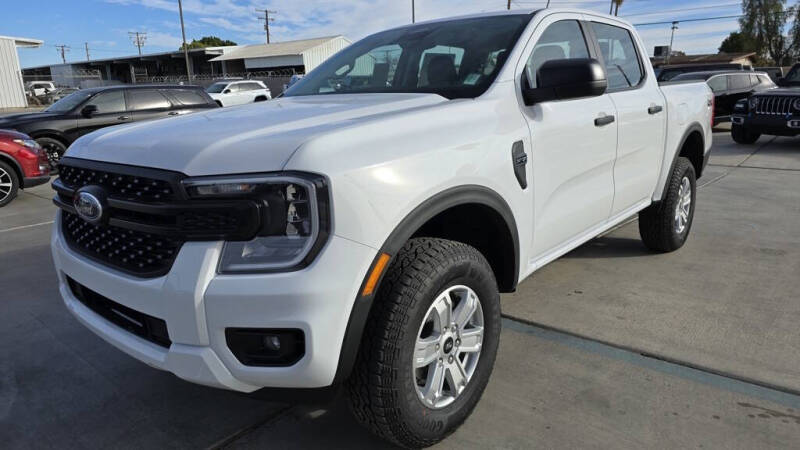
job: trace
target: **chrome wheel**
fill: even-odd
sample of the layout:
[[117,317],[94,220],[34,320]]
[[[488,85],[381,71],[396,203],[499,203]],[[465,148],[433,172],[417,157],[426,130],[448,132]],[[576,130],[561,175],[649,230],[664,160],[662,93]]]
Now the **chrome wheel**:
[[0,202],[2,202],[8,198],[12,194],[13,188],[13,180],[10,173],[9,173],[2,167],[0,167]]
[[675,231],[679,234],[683,233],[687,226],[691,209],[692,193],[691,183],[688,177],[683,177],[681,183],[678,194],[678,200],[675,211],[675,216],[674,221]]
[[428,407],[434,409],[442,408],[452,403],[464,390],[475,372],[483,343],[484,321],[482,306],[476,293],[467,286],[459,285],[448,288],[438,295],[428,310],[418,332],[413,358],[413,370],[417,393],[421,401]]

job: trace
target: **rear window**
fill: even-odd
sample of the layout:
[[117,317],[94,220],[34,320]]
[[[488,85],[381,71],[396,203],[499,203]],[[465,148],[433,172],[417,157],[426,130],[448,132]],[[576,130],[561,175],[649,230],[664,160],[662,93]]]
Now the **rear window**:
[[716,76],[709,79],[707,83],[713,92],[722,92],[728,89],[727,77],[726,76]]
[[203,105],[207,103],[207,99],[196,90],[182,89],[176,89],[174,90],[169,90],[168,93],[170,95],[176,100],[183,105]]
[[730,89],[735,90],[739,90],[748,89],[751,87],[749,75],[729,75],[729,83]]
[[171,104],[161,93],[154,89],[130,89],[128,92],[130,107],[133,110],[160,109],[170,108]]

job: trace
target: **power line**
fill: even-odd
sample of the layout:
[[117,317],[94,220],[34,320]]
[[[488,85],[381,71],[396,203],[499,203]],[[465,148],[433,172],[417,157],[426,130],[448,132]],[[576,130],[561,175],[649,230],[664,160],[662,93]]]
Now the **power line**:
[[147,36],[146,37],[147,32],[141,32],[135,31],[137,32],[127,32],[132,42],[137,46],[139,55],[143,54],[142,53],[141,46],[142,48],[145,44]]
[[61,44],[63,45],[54,45],[54,46],[60,54],[62,61],[62,63],[66,64],[65,53],[66,53],[70,51],[70,46]]
[[263,12],[265,17],[259,17],[259,20],[264,20],[265,24],[264,23],[264,27],[266,34],[266,43],[269,44],[270,42],[270,33],[269,26],[270,22],[276,19],[269,17],[270,13],[275,14],[277,13],[277,11],[273,11],[266,9],[261,10],[256,8],[256,12]]

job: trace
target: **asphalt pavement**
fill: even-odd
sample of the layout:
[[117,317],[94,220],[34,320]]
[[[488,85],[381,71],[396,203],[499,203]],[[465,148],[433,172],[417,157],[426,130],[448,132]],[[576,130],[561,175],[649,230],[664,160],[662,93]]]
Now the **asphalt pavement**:
[[[484,397],[465,425],[438,447],[445,448],[796,448],[800,439],[800,293],[800,139],[764,138],[755,146],[738,146],[724,133],[716,134],[710,169],[701,181],[691,239],[679,252],[660,256],[649,252],[639,242],[635,219],[542,269],[520,285],[517,293],[503,296],[504,328],[497,364]],[[58,296],[48,242],[54,211],[48,186],[25,191],[14,203],[0,210],[0,371],[0,440],[2,448],[389,448],[352,421],[343,398],[317,405],[270,401],[187,383],[126,356],[85,329],[68,313]]]

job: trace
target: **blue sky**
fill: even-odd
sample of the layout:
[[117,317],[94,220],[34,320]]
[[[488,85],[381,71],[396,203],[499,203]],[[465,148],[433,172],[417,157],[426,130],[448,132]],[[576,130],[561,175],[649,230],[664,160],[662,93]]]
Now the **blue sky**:
[[[128,36],[128,31],[147,31],[146,53],[178,49],[180,42],[180,28],[176,0],[38,0],[34,1],[0,0],[5,18],[0,23],[0,34],[45,40],[40,49],[20,49],[21,66],[26,67],[61,62],[54,44],[65,44],[71,47],[66,60],[85,60],[84,42],[88,42],[92,59],[136,54],[136,50]],[[264,41],[263,22],[257,20],[255,9],[266,7],[277,12],[271,26],[273,40],[286,40],[340,34],[354,40],[376,31],[410,22],[410,0],[183,0],[187,40],[207,35],[215,35],[241,44],[260,43]],[[626,0],[619,14],[634,23],[655,22],[740,14],[739,0]],[[714,52],[727,34],[738,29],[736,18],[713,21],[681,23],[673,48],[691,53]],[[506,0],[416,0],[417,21],[468,13],[505,9]],[[669,44],[670,25],[640,26],[640,31],[650,51],[654,45]],[[608,12],[608,0],[571,1],[552,0],[552,5]],[[520,0],[512,2],[512,9],[533,9],[545,6],[545,1]]]

